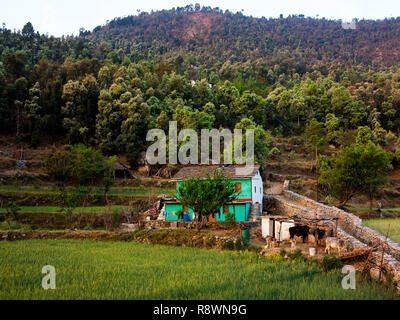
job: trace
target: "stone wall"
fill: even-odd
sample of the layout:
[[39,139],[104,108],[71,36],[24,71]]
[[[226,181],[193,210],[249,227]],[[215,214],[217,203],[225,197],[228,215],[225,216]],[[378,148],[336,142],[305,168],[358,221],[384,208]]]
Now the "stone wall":
[[[188,222],[178,221],[167,221],[153,220],[151,221],[139,221],[139,228],[143,228],[147,229],[151,228],[162,229],[197,229],[197,222],[195,221]],[[249,221],[247,222],[242,222],[238,223],[230,224],[226,222],[207,222],[203,223],[202,229],[209,230],[232,230],[236,229],[239,230],[239,225],[245,226],[250,229],[258,227],[260,224],[260,222],[255,222]]]
[[284,191],[285,198],[295,202],[295,203],[312,211],[311,216],[321,218],[338,218],[338,224],[340,228],[369,246],[378,246],[387,241],[388,253],[393,256],[400,262],[400,245],[385,237],[377,232],[363,225],[362,219],[340,209],[334,207],[330,207],[288,190]]
[[[400,289],[400,245],[394,242],[375,231],[369,228],[364,226],[362,220],[354,215],[337,208],[324,205],[306,197],[293,192],[285,188],[283,195],[285,199],[281,197],[275,197],[278,214],[291,216],[296,214],[300,216],[312,218],[338,218],[338,228],[337,233],[338,237],[348,242],[357,250],[374,246],[381,247],[383,243],[388,242],[385,248],[384,265],[393,275],[399,289]],[[372,260],[379,266],[382,259],[382,249],[373,253]],[[287,187],[290,185],[286,183],[285,186]],[[291,203],[292,200],[295,204]]]

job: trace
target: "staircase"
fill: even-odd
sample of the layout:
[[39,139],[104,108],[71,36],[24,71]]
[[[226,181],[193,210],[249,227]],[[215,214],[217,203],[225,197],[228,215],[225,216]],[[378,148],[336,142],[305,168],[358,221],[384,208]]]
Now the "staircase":
[[260,204],[256,203],[258,204],[253,204],[250,210],[250,215],[249,213],[248,221],[252,222],[256,222],[261,220],[260,209]]

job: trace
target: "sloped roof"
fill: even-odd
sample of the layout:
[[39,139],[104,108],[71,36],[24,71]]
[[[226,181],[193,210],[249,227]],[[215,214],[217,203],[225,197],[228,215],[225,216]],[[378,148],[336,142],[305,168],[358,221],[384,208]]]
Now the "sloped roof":
[[224,173],[225,177],[229,177],[233,179],[253,178],[257,173],[260,169],[260,165],[251,165],[248,171],[243,169],[247,167],[244,165],[231,165],[227,166],[211,165],[208,166],[196,166],[186,167],[182,169],[174,176],[173,180],[177,180],[177,181],[189,179],[193,177],[200,178],[198,177],[205,178],[209,175],[212,177],[214,174],[215,170],[220,170]]

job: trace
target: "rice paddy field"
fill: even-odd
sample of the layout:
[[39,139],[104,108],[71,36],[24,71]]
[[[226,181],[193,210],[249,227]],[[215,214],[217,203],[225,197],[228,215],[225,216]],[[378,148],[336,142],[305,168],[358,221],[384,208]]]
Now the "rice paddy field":
[[376,231],[385,236],[387,235],[387,234],[389,230],[389,238],[394,241],[398,243],[400,243],[400,218],[387,218],[383,219],[375,219],[363,220],[364,225]]
[[[287,261],[279,257],[268,258],[247,252],[213,251],[185,248],[146,245],[133,242],[129,243],[110,242],[33,240],[34,241],[0,242],[0,300],[10,300],[19,299],[82,300],[86,299],[97,300],[121,299],[125,300],[170,299],[187,300],[197,299],[214,300],[226,299],[261,300],[305,300],[344,299],[349,300],[368,299],[392,299],[393,297],[380,286],[374,283],[359,283],[357,289],[349,292],[341,288],[342,274],[338,271],[323,273],[315,263]],[[47,265],[56,267],[56,290],[45,290],[41,288],[42,268]]]

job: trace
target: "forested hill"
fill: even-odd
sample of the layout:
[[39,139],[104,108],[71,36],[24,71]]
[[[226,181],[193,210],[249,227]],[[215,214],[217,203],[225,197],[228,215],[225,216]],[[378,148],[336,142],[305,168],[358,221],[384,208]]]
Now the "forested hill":
[[277,19],[255,18],[216,9],[188,7],[149,13],[115,19],[102,27],[98,27],[90,34],[86,33],[86,38],[96,42],[106,41],[112,44],[114,48],[123,50],[125,54],[135,53],[139,48],[142,55],[146,53],[173,56],[178,52],[193,52],[199,59],[198,63],[209,65],[219,61],[243,62],[260,58],[269,59],[271,63],[295,64],[300,74],[306,65],[336,61],[352,64],[380,64],[388,66],[398,63],[400,55],[400,18],[377,21],[362,20],[357,22],[357,30],[345,30],[340,21],[306,18],[299,16]]
[[253,18],[214,9],[189,6],[187,7],[116,19],[90,32],[82,29],[78,37],[49,37],[36,31],[31,23],[27,23],[21,31],[13,32],[4,26],[0,30],[0,133],[14,136],[16,140],[34,145],[47,142],[49,138],[73,144],[80,143],[93,146],[110,155],[125,154],[132,167],[136,165],[141,152],[147,149],[146,135],[148,130],[156,128],[168,131],[170,121],[177,121],[179,129],[193,129],[198,130],[216,128],[256,129],[256,160],[261,163],[271,154],[279,154],[279,150],[272,151],[274,137],[308,136],[310,140],[342,147],[367,139],[383,146],[397,147],[396,141],[400,133],[400,66],[398,56],[400,52],[400,18],[380,21],[359,21],[356,30],[345,30],[339,21],[305,18],[300,16],[278,19]]

